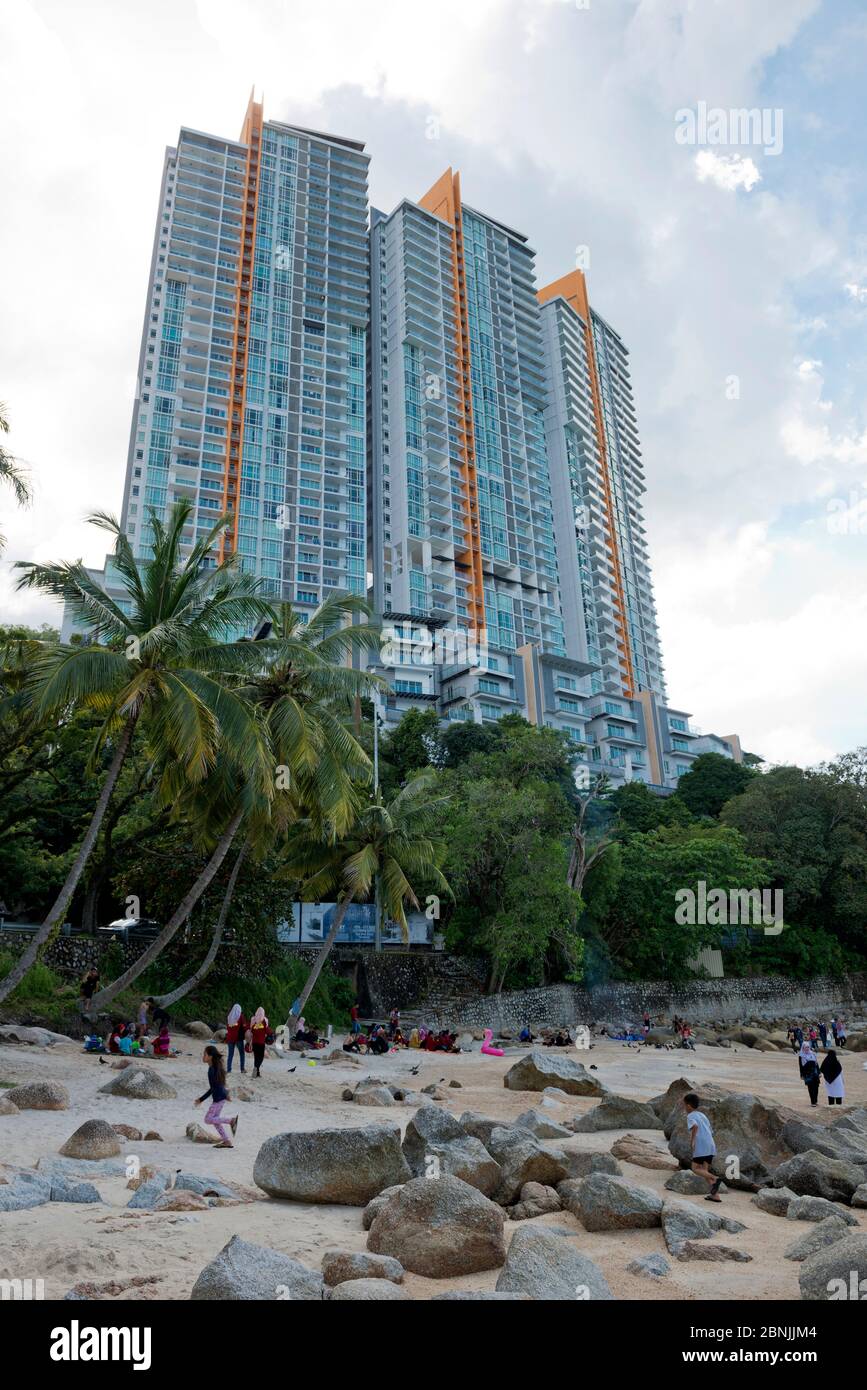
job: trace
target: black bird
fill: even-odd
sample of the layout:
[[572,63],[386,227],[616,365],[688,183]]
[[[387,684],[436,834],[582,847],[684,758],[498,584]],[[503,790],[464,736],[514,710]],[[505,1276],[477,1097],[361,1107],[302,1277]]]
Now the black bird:
[[420,1070],[420,1064],[410,1069],[412,1075],[417,1075]]
[[287,1069],[287,1071],[291,1074],[292,1072],[293,1074],[296,1069],[297,1064],[291,1068]]

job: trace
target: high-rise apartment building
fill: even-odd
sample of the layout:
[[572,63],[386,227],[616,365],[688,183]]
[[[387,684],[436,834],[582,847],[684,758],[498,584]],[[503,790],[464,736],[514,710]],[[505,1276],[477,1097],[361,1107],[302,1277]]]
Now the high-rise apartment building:
[[174,499],[189,498],[196,508],[188,539],[206,531],[224,510],[234,517],[223,548],[236,553],[241,567],[263,578],[267,593],[309,610],[334,589],[365,593],[366,358],[369,311],[367,156],[361,143],[262,119],[262,106],[251,99],[239,141],[182,129],[176,146],[166,151],[152,259],[123,505],[123,522],[137,554],[147,547],[143,523],[151,509],[164,516]]
[[546,650],[565,652],[544,419],[546,396],[540,312],[535,293],[534,254],[523,235],[461,203],[459,176],[449,169],[418,204],[404,200],[388,218],[374,211],[371,244],[374,313],[371,346],[372,435],[370,533],[374,599],[378,609],[431,619],[451,632],[486,635],[489,649],[508,654],[527,642],[540,642]]
[[596,687],[611,694],[629,697],[648,689],[664,697],[664,681],[643,514],[644,475],[626,350],[618,334],[590,307],[583,272],[576,270],[538,291],[543,310],[546,375],[549,391],[546,419],[548,452],[554,495],[558,553],[569,651],[597,666]]
[[[205,534],[224,511],[233,517],[222,546],[276,598],[291,601],[304,615],[335,590],[369,595],[386,637],[376,668],[390,681],[384,714],[392,727],[409,708],[434,708],[443,720],[494,721],[511,712],[562,731],[575,745],[584,771],[671,788],[702,750],[742,758],[738,736],[703,735],[667,703],[643,519],[644,479],[626,349],[617,333],[591,308],[580,270],[536,291],[534,253],[523,234],[462,202],[459,176],[449,168],[417,203],[404,199],[389,216],[374,210],[368,226],[367,157],[362,143],[274,121],[251,99],[238,141],[184,129],[164,160],[123,502],[123,524],[136,554],[147,556],[147,515],[164,516],[178,497],[194,504],[186,540]],[[108,558],[104,582],[123,602]]]

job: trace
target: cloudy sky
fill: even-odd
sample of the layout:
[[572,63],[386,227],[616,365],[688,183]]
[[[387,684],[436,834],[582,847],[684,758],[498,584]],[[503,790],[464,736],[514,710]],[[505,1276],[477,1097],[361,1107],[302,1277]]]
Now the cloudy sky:
[[[266,115],[365,139],[372,156],[371,197],[380,208],[422,193],[448,163],[460,169],[466,201],[525,231],[536,249],[541,284],[589,257],[590,297],[630,347],[648,483],[647,513],[669,693],[706,730],[741,733],[745,746],[772,761],[811,763],[867,741],[867,240],[864,233],[864,123],[867,11],[860,0],[408,0],[43,0],[19,0],[0,9],[0,392],[13,426],[8,444],[32,466],[36,502],[15,515],[8,494],[0,495],[0,527],[10,539],[0,570],[0,620],[57,621],[50,604],[15,592],[9,564],[18,558],[103,560],[100,538],[82,522],[88,510],[120,508],[135,369],[163,151],[183,125],[237,135],[251,86],[264,93]],[[767,128],[760,144],[719,143],[733,128],[712,113],[763,110]],[[693,144],[684,110],[698,114],[702,103],[711,116]]]

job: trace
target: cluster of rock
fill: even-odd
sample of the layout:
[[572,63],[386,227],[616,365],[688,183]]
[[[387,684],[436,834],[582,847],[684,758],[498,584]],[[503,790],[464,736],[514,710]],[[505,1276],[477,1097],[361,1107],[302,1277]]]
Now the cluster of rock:
[[[827,1125],[810,1123],[803,1114],[748,1093],[737,1093],[709,1083],[698,1090],[713,1130],[718,1152],[712,1168],[732,1186],[752,1191],[769,1185],[791,1188],[797,1195],[820,1197],[850,1205],[860,1205],[867,1197],[867,1108],[846,1111]],[[661,1120],[670,1151],[684,1168],[690,1164],[691,1148],[682,1096],[694,1086],[682,1077],[648,1104]],[[728,1163],[731,1156],[738,1158],[736,1167]]]
[[[729,1020],[717,1019],[699,1023],[690,1022],[693,1040],[709,1046],[728,1047],[735,1043],[763,1052],[787,1051],[792,1047],[787,1037],[791,1019],[776,1017],[760,1019],[751,1018],[734,1024]],[[673,1018],[664,1016],[649,1030],[646,1040],[649,1046],[663,1047],[680,1045],[673,1031]],[[603,1020],[594,1025],[595,1032],[603,1032],[612,1037],[628,1028],[635,1020],[618,1022]],[[846,1049],[854,1052],[867,1051],[867,1031],[861,1031],[847,1038]]]

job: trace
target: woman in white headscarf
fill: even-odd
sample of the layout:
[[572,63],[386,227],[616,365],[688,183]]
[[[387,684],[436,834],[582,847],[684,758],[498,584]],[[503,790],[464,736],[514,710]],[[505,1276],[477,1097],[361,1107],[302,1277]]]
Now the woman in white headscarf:
[[269,1023],[263,1007],[259,1007],[254,1014],[250,1022],[250,1029],[254,1066],[253,1077],[259,1077],[261,1065],[264,1059],[266,1040],[269,1027]]
[[241,1073],[245,1071],[245,1034],[248,1025],[241,1008],[240,1004],[236,1003],[231,1009],[227,1018],[226,1038],[228,1050],[227,1074],[231,1073],[234,1055],[236,1050],[238,1051]]
[[799,1066],[801,1077],[808,1090],[811,1106],[817,1106],[820,1081],[820,1072],[815,1054],[808,1040],[803,1041],[799,1054]]

